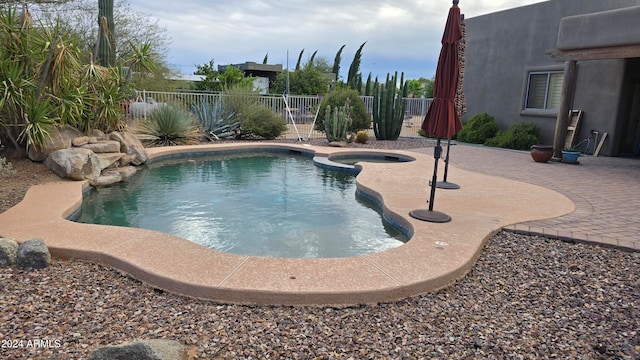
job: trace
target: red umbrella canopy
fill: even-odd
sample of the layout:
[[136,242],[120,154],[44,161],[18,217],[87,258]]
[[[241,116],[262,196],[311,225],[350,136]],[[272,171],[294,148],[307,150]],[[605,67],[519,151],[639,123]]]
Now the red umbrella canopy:
[[459,77],[459,55],[458,48],[462,35],[460,9],[456,4],[457,0],[450,9],[442,40],[442,47],[437,65],[434,83],[434,98],[429,108],[421,128],[431,137],[442,138],[450,138],[463,128],[456,110],[455,98]]

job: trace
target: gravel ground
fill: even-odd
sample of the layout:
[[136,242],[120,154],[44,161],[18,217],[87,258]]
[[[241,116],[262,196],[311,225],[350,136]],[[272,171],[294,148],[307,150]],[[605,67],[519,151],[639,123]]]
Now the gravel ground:
[[[151,288],[117,271],[83,261],[55,259],[48,269],[27,271],[11,268],[0,269],[1,359],[83,359],[100,346],[142,339],[174,339],[192,347],[202,359],[273,358],[308,359],[401,359],[427,358],[448,359],[535,359],[539,358],[586,359],[640,359],[640,254],[584,244],[573,244],[542,238],[502,232],[490,239],[470,273],[453,285],[440,291],[395,302],[351,307],[286,307],[229,305],[191,299]],[[9,188],[15,203],[24,196],[4,179],[0,183],[0,199],[6,198]],[[50,180],[45,171],[40,180]],[[12,201],[0,201],[3,206]],[[413,143],[401,146],[415,147]]]

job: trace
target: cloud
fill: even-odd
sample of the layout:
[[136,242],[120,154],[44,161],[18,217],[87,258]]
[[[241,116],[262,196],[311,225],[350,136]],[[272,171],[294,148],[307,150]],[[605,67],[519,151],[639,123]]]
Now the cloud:
[[[440,47],[440,40],[451,1],[436,2],[429,0],[401,0],[392,2],[387,0],[330,0],[315,2],[298,0],[264,1],[260,0],[230,1],[185,0],[178,2],[163,0],[139,0],[131,4],[134,9],[158,19],[159,23],[166,28],[173,41],[170,49],[168,62],[184,73],[194,72],[196,64],[208,63],[212,59],[218,64],[239,63],[250,61],[260,62],[268,52],[270,63],[280,63],[286,66],[288,50],[290,67],[294,67],[300,50],[305,49],[306,59],[317,49],[318,55],[332,63],[336,53],[342,45],[346,45],[342,55],[342,67],[344,77],[356,50],[365,41],[361,66],[364,78],[370,70],[374,76],[384,77],[386,72],[405,71],[410,78],[433,76]],[[468,17],[536,2],[535,0],[461,0],[461,9]]]

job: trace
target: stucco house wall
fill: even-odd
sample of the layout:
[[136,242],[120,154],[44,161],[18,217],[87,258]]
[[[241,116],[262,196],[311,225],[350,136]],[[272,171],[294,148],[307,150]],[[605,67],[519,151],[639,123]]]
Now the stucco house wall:
[[[540,143],[552,145],[558,110],[524,110],[529,71],[563,71],[565,62],[558,62],[546,52],[557,47],[560,20],[565,17],[640,5],[640,0],[552,0],[539,3],[466,19],[466,67],[464,88],[468,111],[461,120],[465,121],[475,114],[486,112],[494,117],[503,130],[513,123],[530,122],[537,124],[540,129]],[[584,116],[577,139],[589,137],[592,129],[602,133],[606,131],[610,136],[615,134],[627,61],[623,60],[578,61],[575,92],[571,108],[584,111]],[[614,154],[613,142],[609,141],[602,149],[603,155]],[[589,32],[585,31],[582,36],[593,37]]]

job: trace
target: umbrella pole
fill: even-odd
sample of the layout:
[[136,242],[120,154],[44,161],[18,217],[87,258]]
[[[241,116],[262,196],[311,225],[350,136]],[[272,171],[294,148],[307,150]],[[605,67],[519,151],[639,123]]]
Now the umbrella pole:
[[445,162],[445,166],[444,175],[443,181],[439,182],[436,183],[437,188],[446,189],[458,189],[461,187],[457,184],[453,183],[447,181],[448,171],[449,159],[451,140],[451,138],[448,138],[447,145],[447,150],[444,162]]
[[437,180],[437,174],[438,162],[441,156],[442,150],[440,137],[439,139],[438,137],[436,145],[434,149],[434,160],[435,158],[434,169],[432,179],[430,183],[431,187],[429,203],[429,207],[428,210],[420,209],[411,211],[410,216],[419,220],[438,223],[445,223],[451,221],[451,217],[448,215],[438,211],[433,210],[435,195],[436,186]]

